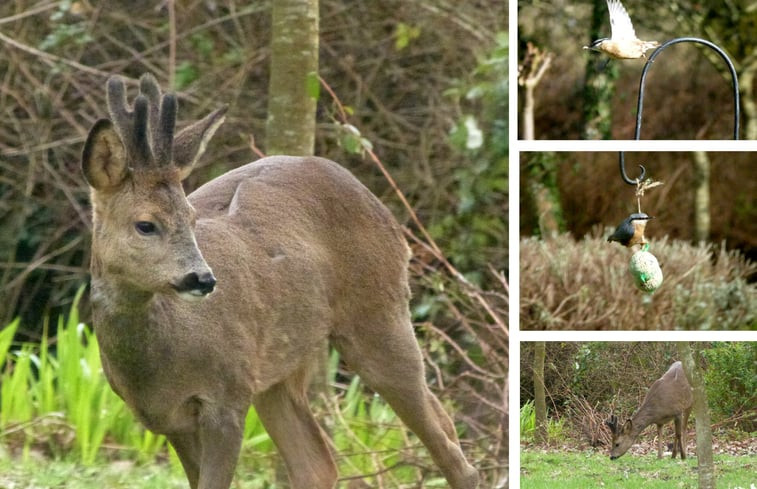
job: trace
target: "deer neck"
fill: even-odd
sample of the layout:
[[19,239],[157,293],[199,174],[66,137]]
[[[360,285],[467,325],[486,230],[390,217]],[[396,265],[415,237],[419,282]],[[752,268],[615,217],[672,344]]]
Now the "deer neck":
[[120,395],[142,391],[151,385],[157,371],[156,365],[161,365],[159,359],[165,350],[165,339],[156,336],[154,305],[154,295],[108,279],[93,276],[92,283],[93,328],[97,337],[104,369],[111,384]]
[[94,311],[101,321],[109,317],[125,315],[138,317],[147,313],[149,305],[154,294],[136,288],[120,281],[108,278],[97,271],[93,266],[90,274],[92,274],[91,297]]
[[650,409],[648,405],[644,405],[636,412],[632,418],[632,436],[635,437],[643,431],[648,426],[652,424],[656,424],[658,420],[656,414]]

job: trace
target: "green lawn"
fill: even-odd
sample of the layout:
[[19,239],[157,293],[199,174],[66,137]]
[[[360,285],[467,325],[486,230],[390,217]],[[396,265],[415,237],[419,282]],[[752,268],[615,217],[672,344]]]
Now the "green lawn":
[[29,489],[51,489],[55,488],[78,489],[187,489],[188,485],[183,474],[174,470],[168,463],[137,465],[126,462],[117,462],[100,465],[84,466],[79,463],[71,461],[35,460],[20,461],[2,457],[0,461],[0,488]]
[[[584,452],[546,452],[531,450],[521,450],[521,459],[520,488],[525,489],[555,489],[618,488],[671,489],[697,487],[696,457],[690,457],[684,461],[665,458],[658,460],[655,455],[643,456],[625,456],[612,462],[606,454],[588,451]],[[717,483],[719,489],[751,489],[753,484],[757,485],[757,456],[740,456],[716,455],[715,460]]]
[[[68,459],[49,459],[42,457],[31,456],[24,458],[9,457],[0,446],[0,489],[188,489],[189,485],[177,461],[165,462],[136,463],[129,461],[107,461],[100,459],[95,464],[85,466],[79,461]],[[287,479],[282,466],[277,472],[275,459],[267,455],[242,454],[231,489],[280,489],[289,485],[279,482]],[[401,488],[444,488],[448,486],[440,477],[429,477],[422,483],[410,483],[400,482],[395,479],[383,483],[382,487]],[[337,487],[342,488],[352,487],[349,473],[342,473],[344,480],[340,481]],[[367,477],[359,487],[374,487],[375,478]]]

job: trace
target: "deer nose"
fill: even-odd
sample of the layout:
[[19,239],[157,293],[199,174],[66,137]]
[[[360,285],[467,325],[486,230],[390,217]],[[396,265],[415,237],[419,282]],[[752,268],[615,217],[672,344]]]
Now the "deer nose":
[[200,274],[192,272],[184,276],[180,282],[173,287],[180,293],[187,293],[197,297],[201,297],[210,294],[214,289],[217,282],[212,273],[208,271]]

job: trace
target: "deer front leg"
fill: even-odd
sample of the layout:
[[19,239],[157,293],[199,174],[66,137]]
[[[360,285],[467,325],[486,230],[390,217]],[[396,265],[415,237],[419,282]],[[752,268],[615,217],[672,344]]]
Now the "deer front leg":
[[657,425],[657,439],[658,455],[658,459],[661,459],[663,456],[663,451],[662,430],[662,425],[658,424]]
[[199,478],[197,489],[229,489],[232,481],[242,442],[245,413],[237,412],[231,409],[214,406],[209,409],[202,409],[198,417],[199,429],[197,436],[200,444],[200,455]]
[[199,480],[199,467],[201,452],[200,443],[196,432],[183,432],[181,433],[173,433],[166,435],[169,441],[175,450],[183,467],[191,489],[197,489]]

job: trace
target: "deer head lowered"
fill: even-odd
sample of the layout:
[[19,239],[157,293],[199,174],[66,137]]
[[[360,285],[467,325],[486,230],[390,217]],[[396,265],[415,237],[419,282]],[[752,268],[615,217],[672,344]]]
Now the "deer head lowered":
[[663,453],[662,444],[662,426],[672,420],[675,428],[675,436],[672,452],[673,459],[680,452],[681,459],[686,459],[686,427],[692,404],[692,391],[687,379],[680,361],[676,361],[661,378],[655,381],[649,389],[641,406],[632,417],[621,426],[616,416],[612,415],[606,423],[610,428],[612,436],[612,442],[610,458],[614,460],[623,455],[631,446],[642,431],[651,424],[656,424],[657,430],[658,458],[662,458]]
[[479,474],[464,458],[452,421],[426,385],[422,357],[412,329],[408,305],[407,262],[410,254],[400,228],[387,208],[345,169],[328,160],[312,157],[271,156],[232,170],[185,197],[181,184],[223,120],[225,109],[219,109],[173,136],[178,102],[173,95],[162,95],[154,78],[147,74],[140,79],[140,93],[130,108],[122,79],[113,76],[106,85],[110,119],[96,121],[83,148],[82,169],[91,190],[94,220],[91,261],[93,317],[104,369],[111,385],[150,430],[165,434],[177,452],[192,489],[228,489],[238,458],[246,412],[252,403],[286,463],[292,487],[302,489],[333,488],[338,476],[326,437],[311,414],[306,397],[308,374],[323,344],[329,339],[364,382],[381,395],[425,445],[453,489],[476,488]]

